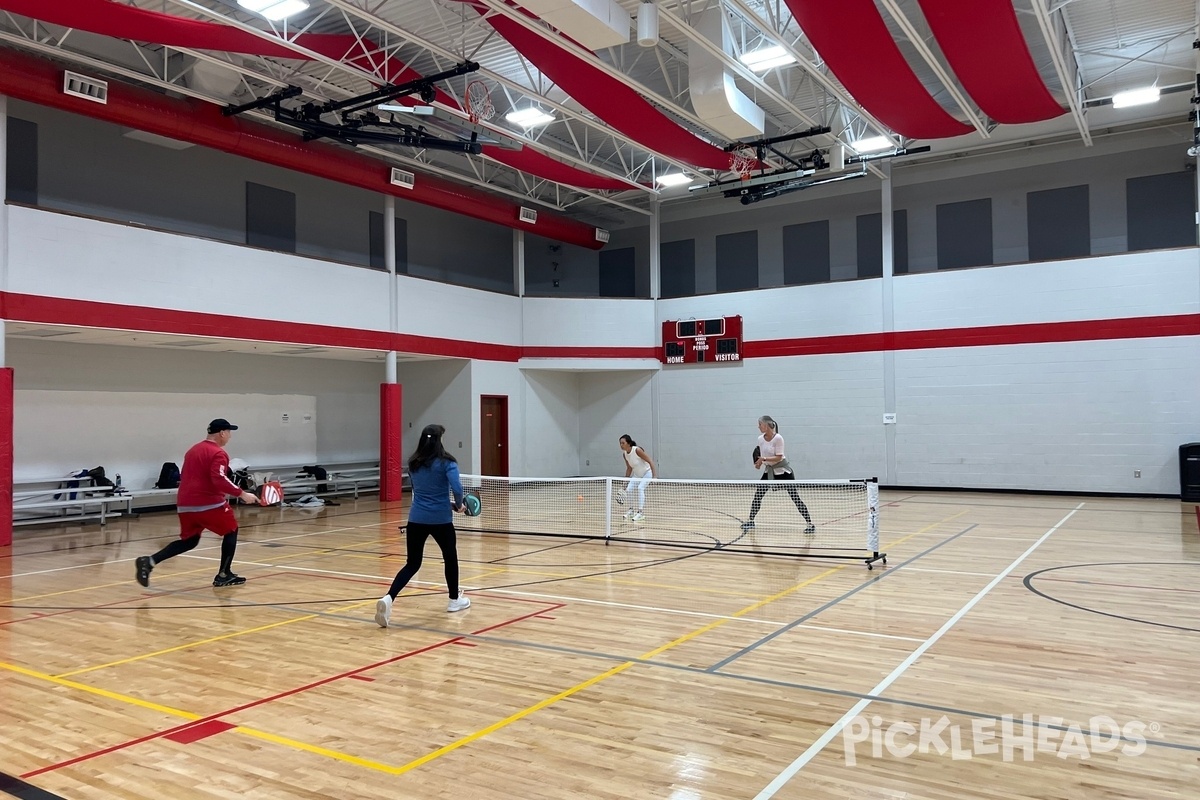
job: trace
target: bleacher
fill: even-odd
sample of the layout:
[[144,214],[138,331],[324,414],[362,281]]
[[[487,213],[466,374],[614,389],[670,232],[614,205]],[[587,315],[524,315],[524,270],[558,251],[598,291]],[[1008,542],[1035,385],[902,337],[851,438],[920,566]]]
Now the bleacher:
[[[13,483],[13,525],[32,525],[95,520],[104,526],[112,517],[135,516],[140,511],[175,506],[177,489],[99,487],[87,485],[67,486],[71,482],[88,485],[89,479],[59,476],[51,478],[24,479]],[[350,495],[357,500],[363,493],[378,492],[380,483],[380,470],[377,462],[361,460],[320,464],[326,471],[325,479],[318,479],[305,473],[302,465],[251,466],[251,473],[268,475],[282,485],[285,503],[306,495],[325,497]],[[407,469],[402,474],[402,485],[407,486]]]

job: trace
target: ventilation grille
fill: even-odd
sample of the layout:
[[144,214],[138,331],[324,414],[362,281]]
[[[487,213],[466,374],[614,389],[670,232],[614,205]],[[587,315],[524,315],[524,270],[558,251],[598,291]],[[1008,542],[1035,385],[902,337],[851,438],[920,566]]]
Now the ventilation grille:
[[392,168],[391,171],[390,183],[397,186],[408,189],[413,189],[415,185],[415,174],[398,168]]
[[102,104],[107,104],[108,85],[106,81],[93,78],[65,70],[64,74],[63,93]]
[[520,207],[519,217],[520,221],[532,224],[536,223],[537,217],[537,211],[526,207]]
[[610,235],[609,231],[599,228],[595,228],[595,240],[607,244],[610,240]]

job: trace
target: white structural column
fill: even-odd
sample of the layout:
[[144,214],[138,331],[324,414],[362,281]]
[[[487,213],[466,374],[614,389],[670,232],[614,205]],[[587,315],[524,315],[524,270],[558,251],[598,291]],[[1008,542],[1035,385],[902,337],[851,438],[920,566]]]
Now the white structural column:
[[[881,184],[882,264],[882,330],[886,335],[895,331],[893,294],[894,260],[893,188],[891,162],[886,160],[882,165],[884,175]],[[884,366],[884,414],[896,414],[895,367],[895,352],[886,336],[883,354]],[[897,427],[904,421],[896,418],[895,424],[883,424],[886,459],[885,474],[880,481],[886,485],[894,484],[896,477],[896,445]]]
[[[385,203],[383,224],[385,265],[389,274],[389,297],[390,301],[389,318],[389,333],[398,333],[398,283],[396,274],[395,199],[392,195],[385,195]],[[397,354],[393,349],[386,353],[386,373],[385,382],[391,384],[397,383]]]
[[[660,202],[656,198],[651,200],[651,214],[649,226],[649,277],[650,297],[653,303],[654,312],[653,317],[656,329],[653,333],[653,338],[661,348],[662,344],[660,340],[662,319],[659,311],[661,292],[660,230],[661,210]],[[653,457],[657,458],[661,451],[659,434],[660,424],[660,388],[661,372],[651,373],[651,408],[652,430],[651,444]]]

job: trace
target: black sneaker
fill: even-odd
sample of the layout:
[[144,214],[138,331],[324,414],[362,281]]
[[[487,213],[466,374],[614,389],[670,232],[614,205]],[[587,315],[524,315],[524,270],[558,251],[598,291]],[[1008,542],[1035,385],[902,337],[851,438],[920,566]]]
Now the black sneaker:
[[213,579],[213,587],[224,587],[244,584],[247,579],[231,572],[224,576],[218,575]]
[[146,556],[141,556],[136,558],[135,562],[136,568],[136,578],[138,583],[144,587],[148,587],[149,578],[154,565],[150,557]]
[[743,532],[747,532],[755,528],[755,523],[752,519],[741,523],[741,529]]
[[814,524],[810,522],[807,525],[804,531],[805,535],[812,535],[816,533],[816,528]]

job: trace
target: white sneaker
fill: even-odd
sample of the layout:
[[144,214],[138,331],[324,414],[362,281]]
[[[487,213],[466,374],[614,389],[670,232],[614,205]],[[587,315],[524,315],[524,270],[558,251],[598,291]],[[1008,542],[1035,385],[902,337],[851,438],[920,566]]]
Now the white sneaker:
[[631,510],[623,513],[622,518],[622,520],[629,520],[633,513]]
[[635,522],[640,521],[644,519],[644,515],[641,511],[637,511],[632,515],[631,520]]
[[458,598],[452,599],[449,602],[447,608],[447,612],[455,612],[462,611],[470,607],[471,603],[470,599],[464,594],[466,593],[460,591]]
[[379,626],[383,628],[387,628],[389,623],[393,603],[393,599],[389,595],[385,595],[377,601],[374,619]]

